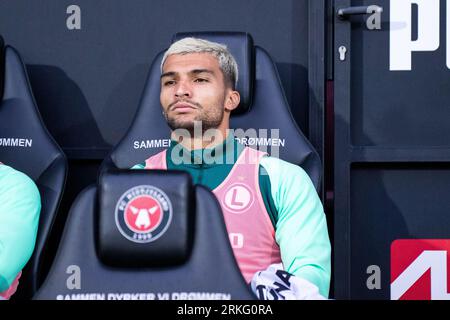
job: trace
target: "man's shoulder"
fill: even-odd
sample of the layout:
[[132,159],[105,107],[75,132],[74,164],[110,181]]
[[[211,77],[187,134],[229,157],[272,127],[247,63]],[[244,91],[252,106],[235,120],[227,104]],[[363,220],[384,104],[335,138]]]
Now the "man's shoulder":
[[315,189],[311,179],[304,169],[297,165],[275,157],[265,156],[260,160],[261,175],[265,175],[269,178],[272,190],[273,191],[277,190],[283,194],[287,194],[298,195],[299,193],[303,193],[307,194],[314,191]]
[[33,180],[29,176],[24,173],[9,166],[5,165],[0,165],[0,190],[2,195],[11,194],[15,196],[18,196],[17,192],[20,191],[20,194],[26,194],[31,197],[39,198],[39,192],[37,187]]
[[310,177],[308,175],[303,168],[297,165],[281,159],[276,157],[269,156],[265,156],[261,158],[260,165],[266,170],[269,175],[289,175],[290,177],[294,176],[298,179],[299,177],[308,178]]
[[0,166],[0,179],[2,183],[2,185],[11,184],[20,184],[21,186],[28,185],[35,186],[34,182],[29,176],[24,173],[9,166],[3,164],[1,165]]

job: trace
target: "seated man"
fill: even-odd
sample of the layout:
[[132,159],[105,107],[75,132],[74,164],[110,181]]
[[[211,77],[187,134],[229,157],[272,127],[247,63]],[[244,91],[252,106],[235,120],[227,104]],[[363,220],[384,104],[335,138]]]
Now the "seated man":
[[10,167],[0,163],[0,299],[8,299],[15,293],[22,270],[31,256],[35,245],[41,206],[39,191],[33,181],[26,175]]
[[[325,216],[321,202],[310,179],[304,170],[300,167],[238,143],[229,127],[230,112],[239,106],[240,96],[235,89],[238,76],[238,68],[235,60],[224,45],[196,38],[185,38],[172,44],[163,57],[161,67],[161,84],[160,99],[163,113],[172,131],[170,148],[149,158],[144,163],[133,167],[143,169],[170,169],[185,170],[191,174],[194,182],[210,188],[219,200],[223,213],[232,248],[243,276],[248,283],[255,281],[261,283],[261,271],[273,271],[275,280],[277,274],[281,276],[279,283],[284,283],[287,288],[291,283],[288,279],[293,275],[301,279],[300,283],[307,284],[305,288],[311,295],[303,293],[304,298],[328,297],[330,277],[330,244]],[[261,286],[255,290],[261,293]]]

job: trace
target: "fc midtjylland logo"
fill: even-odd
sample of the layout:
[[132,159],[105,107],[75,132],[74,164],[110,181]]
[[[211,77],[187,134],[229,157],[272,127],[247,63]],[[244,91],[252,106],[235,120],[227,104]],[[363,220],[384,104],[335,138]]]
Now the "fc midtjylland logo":
[[450,278],[448,264],[450,261],[450,240],[446,239],[402,239],[394,241],[391,245],[391,300],[450,300],[450,295],[448,292]]
[[129,240],[138,243],[148,243],[154,241],[162,236],[170,225],[172,217],[172,205],[167,195],[161,190],[155,187],[148,185],[142,185],[131,188],[122,195],[117,203],[115,211],[115,219],[117,227],[121,234]]

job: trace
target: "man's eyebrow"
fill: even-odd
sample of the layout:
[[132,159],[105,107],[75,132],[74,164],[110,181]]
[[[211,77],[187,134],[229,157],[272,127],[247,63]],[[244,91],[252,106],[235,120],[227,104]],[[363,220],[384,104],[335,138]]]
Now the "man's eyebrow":
[[215,73],[211,70],[207,69],[193,69],[195,70],[191,70],[189,73],[193,74],[197,74],[204,73],[214,74]]
[[[190,71],[189,70],[189,74],[198,75],[196,74],[207,73],[214,75],[214,73],[212,70],[206,69],[194,69]],[[160,78],[169,77],[173,77],[177,75],[179,73],[172,71],[171,71],[161,74]]]
[[161,74],[160,78],[162,79],[164,77],[172,77],[176,75],[178,73],[174,72],[167,72],[162,74]]

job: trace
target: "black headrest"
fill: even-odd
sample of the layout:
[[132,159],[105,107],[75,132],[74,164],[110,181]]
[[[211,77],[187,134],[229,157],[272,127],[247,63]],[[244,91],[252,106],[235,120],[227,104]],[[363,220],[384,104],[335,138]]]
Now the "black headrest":
[[254,76],[254,63],[253,40],[250,34],[242,32],[182,32],[174,35],[172,43],[187,37],[192,37],[199,38],[226,45],[228,49],[234,57],[238,65],[238,80],[236,88],[240,95],[241,100],[239,106],[233,112],[233,114],[241,114],[247,112],[252,104],[252,99]]
[[0,101],[2,100],[3,96],[4,85],[5,67],[4,41],[2,37],[0,35]]
[[9,46],[5,46],[5,66],[4,89],[3,98],[0,102],[0,152],[2,156],[2,162],[24,172],[36,181],[49,166],[58,158],[64,156],[61,150],[50,134],[45,126],[35,102],[24,63],[15,49]]
[[182,172],[170,171],[123,170],[121,171],[104,173],[99,178],[98,240],[98,248],[99,258],[107,265],[123,267],[141,267],[168,266],[179,264],[185,262],[189,255],[192,246],[195,205],[193,189],[190,174]]

